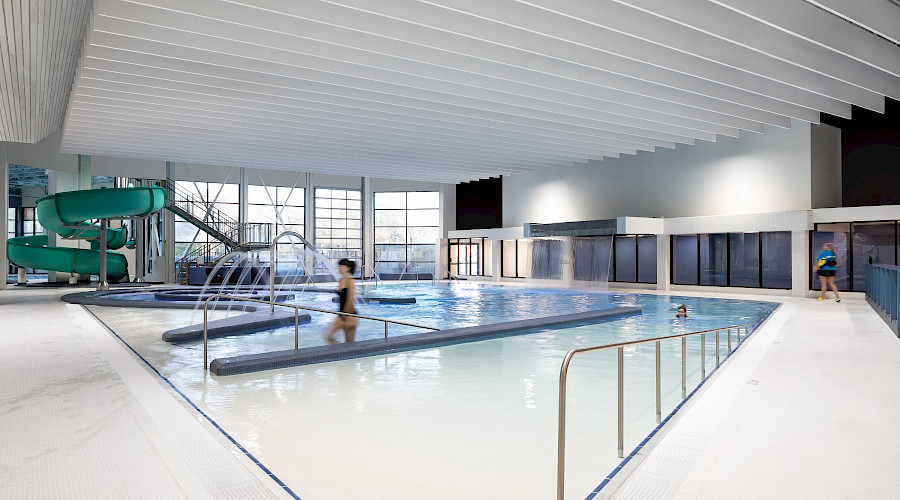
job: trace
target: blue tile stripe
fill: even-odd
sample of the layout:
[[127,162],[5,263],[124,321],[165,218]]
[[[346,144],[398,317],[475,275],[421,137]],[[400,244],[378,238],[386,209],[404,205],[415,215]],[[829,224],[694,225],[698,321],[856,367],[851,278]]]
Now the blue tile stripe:
[[218,430],[246,456],[287,493],[293,498],[297,500],[302,500],[299,496],[262,463],[247,450],[213,419],[202,410],[187,396],[169,380],[163,375],[148,361],[131,346],[108,325],[89,309],[83,305],[81,306],[99,322],[164,381],[201,415]]
[[600,491],[611,482],[611,481],[649,442],[665,425],[694,395],[711,377],[724,363],[727,359],[731,357],[771,314],[771,312],[765,317],[755,323],[747,336],[743,337],[729,354],[711,371],[707,375],[658,425],[635,447],[629,455],[625,457],[593,491],[589,493],[585,500],[593,500]]

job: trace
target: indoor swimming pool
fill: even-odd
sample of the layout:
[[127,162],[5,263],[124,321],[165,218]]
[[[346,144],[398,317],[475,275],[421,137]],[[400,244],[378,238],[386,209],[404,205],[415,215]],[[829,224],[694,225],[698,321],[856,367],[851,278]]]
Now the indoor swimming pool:
[[[161,340],[162,332],[203,318],[192,310],[139,309],[89,306],[90,310],[185,395],[303,499],[362,498],[409,499],[428,498],[552,498],[555,490],[557,398],[560,363],[569,349],[761,321],[777,307],[775,302],[483,285],[467,283],[433,284],[384,285],[366,292],[371,296],[416,297],[416,304],[359,304],[360,314],[446,328],[540,317],[625,305],[642,307],[643,314],[609,322],[532,330],[517,336],[228,377],[215,377],[203,372],[201,343],[171,345]],[[569,373],[566,498],[583,498],[617,465],[615,438],[615,351],[585,355],[574,362]],[[626,349],[626,450],[631,450],[655,426],[654,347],[650,344]],[[210,358],[293,348],[293,326],[250,335],[211,339]],[[663,343],[663,413],[668,414],[681,400],[681,341]],[[322,333],[333,316],[312,313],[312,322],[301,326],[301,346],[322,345]],[[700,340],[689,341],[687,359],[689,388],[700,381]],[[332,293],[296,293],[295,303],[333,310]],[[383,337],[381,323],[362,321],[358,339]],[[677,305],[687,303],[692,320],[672,321]],[[706,350],[708,371],[715,366],[715,343],[709,337]],[[212,311],[210,317],[223,317],[225,311]],[[391,329],[392,336],[413,332]]]

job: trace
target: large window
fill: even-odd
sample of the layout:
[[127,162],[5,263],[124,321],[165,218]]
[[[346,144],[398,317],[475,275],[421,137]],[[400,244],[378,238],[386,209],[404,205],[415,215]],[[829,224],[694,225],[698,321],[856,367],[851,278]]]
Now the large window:
[[36,207],[26,207],[22,209],[23,220],[22,227],[22,236],[36,235],[44,233],[44,230],[39,221],[36,215]]
[[[897,223],[893,221],[882,221],[880,222],[866,222],[817,224],[815,230],[811,232],[810,243],[810,253],[811,261],[821,252],[823,243],[833,243],[838,257],[835,281],[841,291],[865,291],[865,266],[870,263],[896,265],[897,260],[898,242]],[[810,262],[810,289],[820,289],[820,282]]]
[[[239,184],[229,184],[198,182],[184,181],[176,181],[176,185],[179,191],[185,192],[200,203],[190,204],[191,214],[201,220],[205,219],[206,215],[203,205],[214,202],[214,207],[226,216],[236,222],[239,218]],[[175,223],[175,243],[176,257],[179,258],[188,252],[192,242],[195,247],[217,240],[185,220],[176,216]]]
[[362,260],[362,219],[361,190],[322,188],[316,187],[315,192],[315,246],[324,255],[332,260],[336,264],[341,258],[348,258],[360,264]]
[[791,232],[753,232],[749,233],[725,233],[690,235],[672,235],[672,283],[687,285],[706,285],[762,288],[791,288]]
[[501,277],[525,278],[527,272],[528,254],[530,250],[530,240],[501,240],[501,249],[500,253],[501,261],[500,265]]
[[440,201],[438,192],[375,192],[374,197],[375,214],[374,221],[375,268],[378,273],[399,274],[410,274],[432,273],[434,269],[436,243],[440,235]]
[[[301,187],[284,187],[248,185],[247,222],[252,226],[258,224],[270,224],[273,229],[267,237],[271,238],[284,231],[294,231],[306,237],[304,221],[305,213],[305,189]],[[286,237],[279,241],[277,249],[280,263],[283,258],[292,261],[302,260],[303,250],[303,245],[295,239]],[[268,255],[260,254],[262,260],[268,260]]]
[[16,217],[16,208],[12,207],[8,207],[7,224],[8,222],[8,238],[12,238],[16,237],[16,226],[17,222]]

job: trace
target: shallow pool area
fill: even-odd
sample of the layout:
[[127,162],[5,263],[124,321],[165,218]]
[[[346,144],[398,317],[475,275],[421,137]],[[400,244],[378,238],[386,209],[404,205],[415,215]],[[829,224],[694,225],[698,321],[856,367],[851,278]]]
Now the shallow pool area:
[[[641,307],[644,314],[606,323],[527,331],[518,336],[244,375],[215,378],[202,370],[202,344],[171,345],[161,340],[161,332],[203,318],[197,311],[157,310],[88,306],[90,310],[302,498],[551,498],[555,490],[557,388],[560,365],[568,349],[762,321],[778,304],[771,302],[640,294],[592,292],[454,283],[450,285],[415,284],[382,286],[365,293],[375,296],[416,296],[416,304],[359,304],[360,314],[446,328],[539,317],[624,305]],[[568,498],[584,498],[618,462],[615,443],[615,352],[580,357],[569,372]],[[626,450],[633,448],[654,426],[653,346],[626,349]],[[211,358],[293,348],[293,327],[209,341]],[[674,341],[663,343],[663,409],[666,414],[680,402],[681,344]],[[312,314],[312,323],[301,326],[301,346],[322,345],[322,332],[332,320],[331,314]],[[293,302],[327,309],[337,309],[328,293],[298,293]],[[688,374],[691,388],[699,382],[700,345],[698,340],[688,343]],[[361,321],[359,339],[384,336],[380,323]],[[681,302],[687,304],[692,320],[670,320]],[[707,339],[707,367],[715,366],[714,339]],[[414,332],[392,327],[392,336]],[[222,317],[227,311],[215,311],[210,317]]]

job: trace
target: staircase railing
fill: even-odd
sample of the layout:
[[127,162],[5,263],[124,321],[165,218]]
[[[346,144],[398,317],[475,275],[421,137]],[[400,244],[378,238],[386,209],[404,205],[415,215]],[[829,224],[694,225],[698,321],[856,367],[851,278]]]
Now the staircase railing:
[[199,229],[204,231],[231,248],[236,248],[240,246],[241,234],[241,225],[234,219],[215,207],[213,203],[210,203],[178,186],[175,181],[168,179],[166,183],[167,193],[167,208],[181,217]]
[[176,261],[176,282],[180,284],[188,284],[189,280],[189,270],[192,265],[197,265],[215,262],[227,253],[227,246],[223,243],[216,240],[211,242],[197,244],[186,254]]

